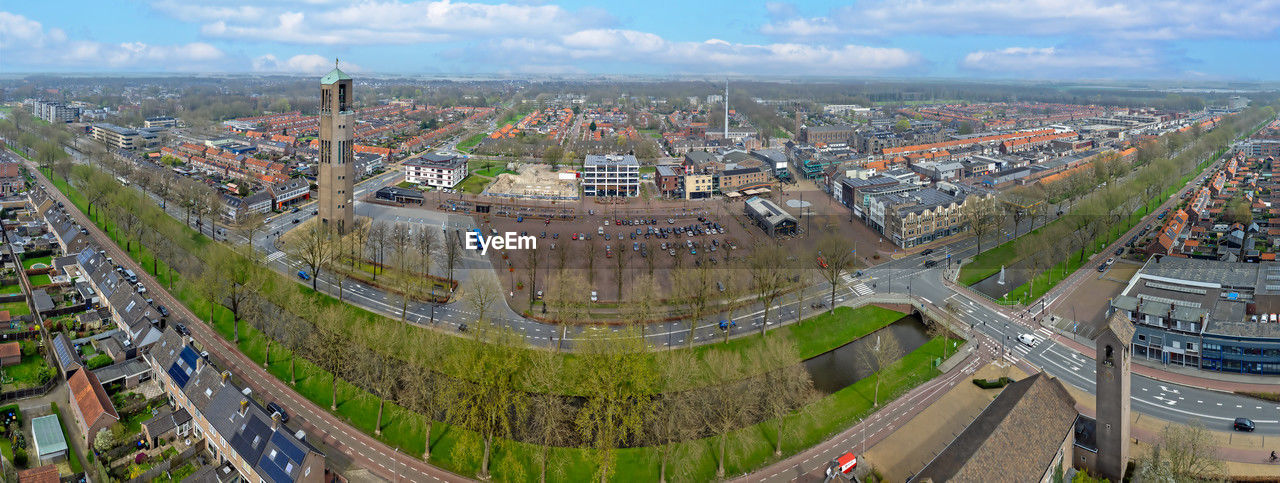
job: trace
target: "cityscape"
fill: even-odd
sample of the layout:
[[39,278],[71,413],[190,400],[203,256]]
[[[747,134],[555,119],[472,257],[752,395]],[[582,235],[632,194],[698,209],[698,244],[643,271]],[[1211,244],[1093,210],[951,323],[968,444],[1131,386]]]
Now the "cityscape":
[[1280,70],[1280,6],[1266,2],[1027,4],[955,0],[669,5],[462,1],[272,2],[229,0],[203,5],[157,0],[123,7],[81,2],[0,6],[0,482],[310,482],[547,481],[921,482],[1280,481]]

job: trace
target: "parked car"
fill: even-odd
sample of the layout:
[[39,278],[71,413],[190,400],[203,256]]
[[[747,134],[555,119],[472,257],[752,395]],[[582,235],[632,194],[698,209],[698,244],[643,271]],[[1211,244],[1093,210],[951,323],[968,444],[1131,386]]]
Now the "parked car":
[[287,412],[281,406],[274,402],[270,402],[267,406],[268,411],[271,413],[279,413],[281,416],[281,422],[284,423],[288,422],[289,417]]
[[188,335],[190,334],[188,330],[185,325],[186,324],[181,323],[177,323],[173,325],[177,332],[182,335]]
[[591,291],[590,298],[591,302],[597,302],[598,300],[598,293],[595,291]]
[[1235,418],[1233,425],[1233,429],[1237,431],[1253,432],[1255,429],[1255,423],[1251,420],[1247,418]]
[[158,312],[164,317],[168,317],[170,314],[169,310],[163,305],[159,305],[156,307]]

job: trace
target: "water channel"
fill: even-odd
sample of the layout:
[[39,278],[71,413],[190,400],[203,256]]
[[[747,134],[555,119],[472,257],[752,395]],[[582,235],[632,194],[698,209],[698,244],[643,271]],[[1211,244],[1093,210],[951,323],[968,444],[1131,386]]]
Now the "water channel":
[[896,360],[918,348],[929,340],[925,327],[919,315],[914,314],[903,317],[887,326],[856,340],[804,361],[805,366],[813,381],[815,389],[825,394],[831,394],[873,374],[877,369],[872,361],[866,360],[862,354],[872,352],[878,338],[884,339],[890,337],[896,338],[901,352],[893,357]]

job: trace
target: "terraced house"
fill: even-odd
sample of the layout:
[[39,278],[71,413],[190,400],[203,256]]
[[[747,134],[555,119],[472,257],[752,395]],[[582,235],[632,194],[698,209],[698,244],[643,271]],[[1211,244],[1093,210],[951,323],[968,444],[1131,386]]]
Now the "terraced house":
[[208,450],[220,465],[219,474],[235,472],[241,481],[265,483],[306,482],[323,482],[325,456],[308,443],[303,431],[291,432],[282,422],[282,415],[268,411],[231,382],[229,372],[220,372],[191,347],[188,340],[170,328],[145,357],[176,411],[184,411],[191,416],[191,431],[195,438],[206,438]]

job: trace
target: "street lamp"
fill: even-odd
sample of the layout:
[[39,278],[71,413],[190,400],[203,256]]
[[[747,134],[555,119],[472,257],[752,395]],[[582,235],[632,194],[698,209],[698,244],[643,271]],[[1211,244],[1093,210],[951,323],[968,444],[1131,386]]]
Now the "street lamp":
[[433,280],[431,283],[431,317],[430,321],[433,326],[435,325],[435,315],[434,315],[437,303],[435,292],[436,288],[436,285]]

